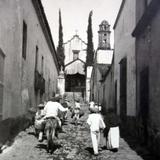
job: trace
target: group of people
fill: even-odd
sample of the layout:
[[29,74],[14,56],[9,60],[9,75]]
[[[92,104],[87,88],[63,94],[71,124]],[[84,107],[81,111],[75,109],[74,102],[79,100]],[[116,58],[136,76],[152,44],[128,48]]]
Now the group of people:
[[63,118],[65,119],[67,118],[67,114],[69,110],[70,110],[72,114],[71,117],[72,117],[74,122],[77,122],[82,115],[81,111],[81,107],[80,102],[79,100],[75,100],[74,105],[75,106],[71,107],[71,103],[66,99],[64,98],[63,100],[61,96],[56,96],[52,98],[47,102],[42,103],[37,106],[37,111],[35,115],[35,128],[36,132],[38,135],[38,139],[40,142],[43,141],[43,137],[46,120],[48,118],[52,118],[52,117],[56,119],[58,123],[58,130],[62,130],[62,124]]
[[[46,119],[52,117],[53,117],[57,120],[58,124],[58,127],[61,131],[62,126],[62,122],[59,115],[59,111],[64,112],[62,113],[67,113],[70,108],[69,104],[67,103],[70,103],[66,100],[65,106],[64,103],[60,103],[61,98],[59,97],[55,97],[46,102],[43,104],[38,105],[38,109],[35,116],[35,130],[36,128],[39,132],[38,136],[38,140],[41,141],[43,140],[43,136],[45,125]],[[86,121],[90,129],[90,132],[92,143],[94,154],[95,155],[97,156],[99,152],[99,145],[101,136],[103,132],[106,127],[103,116],[102,117],[101,111],[102,109],[100,105],[96,104],[92,101],[91,103],[90,101],[89,108],[90,113],[88,116],[87,121]],[[71,113],[72,112],[73,113],[73,117],[74,121],[79,119],[81,115],[80,113],[81,107],[80,103],[77,99],[74,104],[74,111],[72,107]]]

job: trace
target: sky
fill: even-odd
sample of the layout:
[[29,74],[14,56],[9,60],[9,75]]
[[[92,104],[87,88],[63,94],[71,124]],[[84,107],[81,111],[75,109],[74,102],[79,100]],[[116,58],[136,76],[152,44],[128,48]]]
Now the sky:
[[63,41],[66,42],[70,39],[77,33],[80,37],[82,39],[87,43],[87,33],[88,19],[89,13],[92,9],[93,12],[92,19],[93,43],[94,43],[94,49],[96,49],[98,44],[98,35],[99,25],[103,20],[107,20],[111,26],[111,47],[113,48],[114,41],[113,26],[115,22],[120,6],[122,0],[42,0],[42,2],[48,22],[50,27],[53,40],[56,48],[57,48],[58,43],[59,17],[59,9],[61,9],[61,13],[63,30]]

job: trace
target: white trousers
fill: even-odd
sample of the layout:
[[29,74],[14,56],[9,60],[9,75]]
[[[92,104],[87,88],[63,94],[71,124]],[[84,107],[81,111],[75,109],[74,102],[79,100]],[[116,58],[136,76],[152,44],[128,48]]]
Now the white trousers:
[[98,147],[100,140],[100,131],[91,131],[91,135],[92,143],[94,154],[98,154]]

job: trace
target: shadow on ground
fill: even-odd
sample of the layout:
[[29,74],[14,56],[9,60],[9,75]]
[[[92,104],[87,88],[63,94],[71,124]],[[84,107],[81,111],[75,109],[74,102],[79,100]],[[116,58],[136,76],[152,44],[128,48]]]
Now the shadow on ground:
[[84,149],[87,150],[90,154],[94,154],[93,149],[94,148],[88,147]]
[[[47,153],[47,145],[42,143],[39,143],[35,148],[46,150]],[[59,144],[55,144],[53,147],[51,155],[52,153],[53,155],[53,152],[57,149],[61,148],[62,146]]]
[[124,138],[124,140],[128,143],[129,147],[133,150],[141,157],[145,160],[157,160],[157,156],[156,158],[149,150],[146,145],[144,145],[140,144],[140,142],[134,138],[127,135],[122,135],[122,138]]

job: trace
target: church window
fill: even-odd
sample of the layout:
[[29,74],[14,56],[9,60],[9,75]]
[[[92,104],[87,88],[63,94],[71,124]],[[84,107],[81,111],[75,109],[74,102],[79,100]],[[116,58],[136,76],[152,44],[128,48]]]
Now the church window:
[[4,80],[3,82],[4,76],[4,60],[5,56],[1,49],[0,50],[0,121],[2,118],[2,111],[3,107],[2,109],[3,103],[3,92],[4,82],[3,84]]
[[77,50],[73,50],[73,60],[75,60],[79,58],[79,51]]

